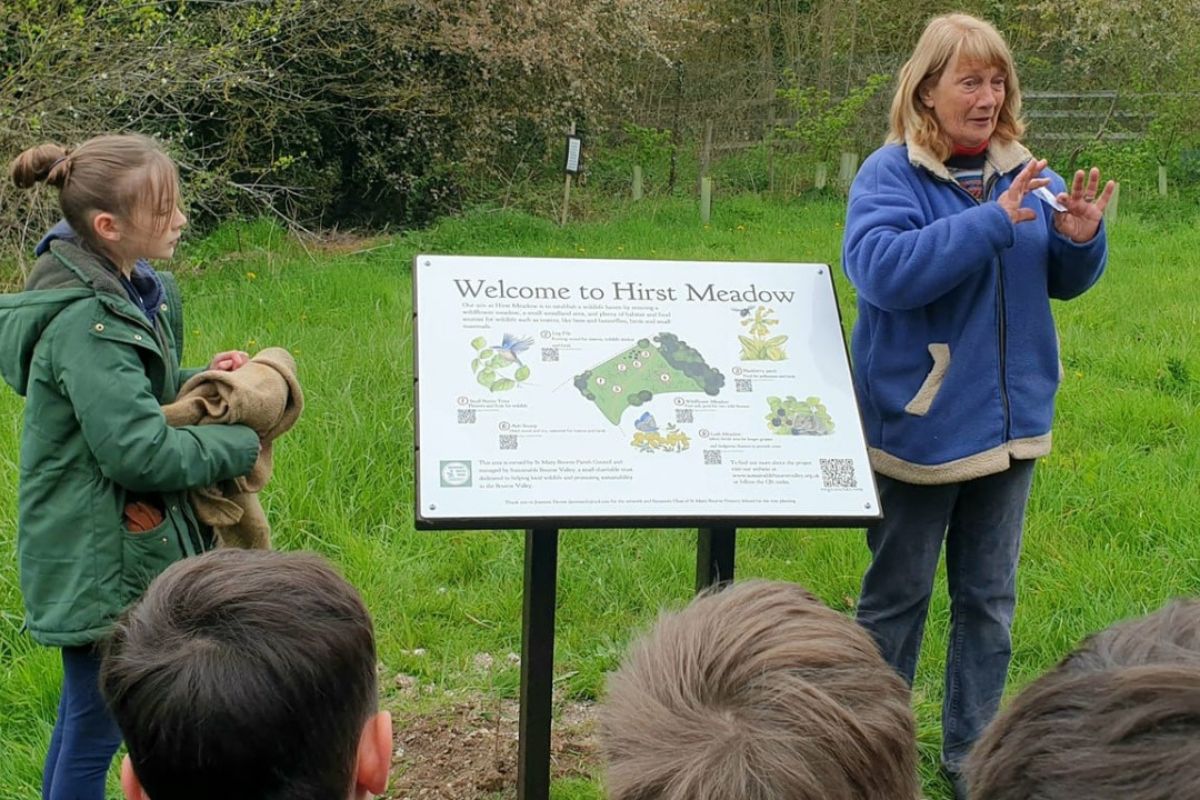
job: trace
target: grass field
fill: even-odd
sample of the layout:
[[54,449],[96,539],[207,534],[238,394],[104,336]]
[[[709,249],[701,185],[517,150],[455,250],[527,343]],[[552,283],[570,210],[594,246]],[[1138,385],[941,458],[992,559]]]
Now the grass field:
[[[330,556],[362,591],[375,617],[385,674],[408,674],[435,691],[420,702],[436,706],[470,694],[515,697],[519,670],[504,657],[520,650],[521,532],[414,532],[413,491],[410,265],[415,252],[633,258],[839,262],[843,207],[836,199],[787,204],[735,197],[717,205],[711,225],[701,227],[687,201],[651,201],[618,212],[609,220],[565,227],[513,213],[480,211],[405,237],[304,252],[266,224],[230,227],[186,248],[185,260],[204,269],[184,277],[189,365],[221,349],[287,346],[296,356],[308,401],[303,419],[276,449],[275,474],[263,497],[280,548],[310,548]],[[1200,594],[1200,288],[1200,214],[1194,210],[1173,221],[1139,218],[1132,206],[1112,229],[1109,271],[1095,289],[1074,303],[1056,305],[1066,372],[1058,409],[1054,452],[1039,464],[1027,526],[1010,688],[1019,687],[1065,654],[1082,636],[1120,618],[1154,609],[1171,596]],[[595,698],[631,635],[664,607],[686,603],[693,583],[694,531],[567,531],[561,536],[556,674],[568,697]],[[58,696],[58,655],[23,636],[15,560],[15,493],[21,401],[9,390],[0,391],[0,682],[0,797],[35,797]],[[762,576],[802,582],[838,610],[850,612],[868,556],[860,530],[753,530],[739,537],[739,577]],[[934,800],[950,796],[937,774],[941,677],[948,614],[944,580],[939,578],[914,695],[926,792]],[[574,780],[556,785],[557,798],[600,798],[596,783]],[[847,327],[853,318],[852,294],[836,269]],[[385,681],[386,701],[404,707],[392,681]],[[478,670],[478,654],[494,656],[495,668]]]

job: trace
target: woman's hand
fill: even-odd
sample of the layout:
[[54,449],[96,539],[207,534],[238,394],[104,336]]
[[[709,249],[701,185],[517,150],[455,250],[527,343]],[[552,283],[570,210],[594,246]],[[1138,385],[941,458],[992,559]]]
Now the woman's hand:
[[1050,183],[1049,179],[1038,177],[1048,164],[1046,160],[1033,159],[1022,169],[1008,189],[997,198],[998,203],[1008,215],[1011,221],[1015,224],[1035,219],[1038,215],[1032,209],[1022,208],[1022,202],[1027,194]]
[[1101,171],[1093,166],[1088,174],[1085,187],[1085,175],[1083,170],[1078,170],[1074,176],[1070,193],[1060,193],[1057,198],[1060,203],[1066,207],[1066,211],[1056,213],[1053,220],[1056,231],[1077,243],[1084,243],[1090,240],[1096,235],[1106,207],[1109,202],[1116,187],[1116,183],[1110,179],[1105,185],[1102,194],[1097,197]]
[[240,351],[226,351],[217,354],[212,359],[208,367],[209,370],[230,371],[234,371],[245,365],[249,360],[249,356],[246,352]]

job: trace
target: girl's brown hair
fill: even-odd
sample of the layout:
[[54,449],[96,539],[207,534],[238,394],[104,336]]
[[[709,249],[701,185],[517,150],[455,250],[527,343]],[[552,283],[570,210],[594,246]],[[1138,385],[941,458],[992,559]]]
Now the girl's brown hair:
[[1021,115],[1021,95],[1016,68],[1009,48],[1002,36],[990,23],[965,14],[951,14],[934,18],[928,24],[909,59],[900,70],[891,108],[889,142],[914,144],[929,150],[941,160],[948,158],[953,149],[949,137],[943,132],[932,110],[925,107],[920,98],[921,89],[937,82],[955,56],[1002,69],[1006,78],[1005,97],[993,137],[1004,142],[1018,141],[1025,129]]
[[178,173],[174,162],[152,138],[135,134],[95,136],[73,150],[55,143],[45,143],[26,150],[11,161],[9,172],[16,187],[27,189],[42,181],[59,189],[60,207],[67,221],[78,236],[94,249],[103,250],[90,224],[97,213],[108,212],[125,221],[135,222],[148,211],[154,229],[159,232],[169,224],[170,216],[179,201]]

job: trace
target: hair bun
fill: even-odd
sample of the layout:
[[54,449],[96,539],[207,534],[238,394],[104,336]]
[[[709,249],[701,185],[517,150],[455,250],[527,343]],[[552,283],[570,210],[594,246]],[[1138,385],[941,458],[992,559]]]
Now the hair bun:
[[45,182],[60,189],[69,177],[71,165],[70,151],[61,145],[54,143],[44,143],[24,151],[11,161],[9,173],[13,182],[18,188],[27,189],[39,182]]

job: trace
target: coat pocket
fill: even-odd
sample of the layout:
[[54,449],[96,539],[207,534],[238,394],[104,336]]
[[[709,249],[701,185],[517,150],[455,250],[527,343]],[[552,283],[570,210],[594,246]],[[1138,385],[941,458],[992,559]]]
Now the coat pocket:
[[947,343],[932,343],[928,345],[929,353],[933,360],[932,366],[923,382],[915,395],[904,408],[907,413],[916,416],[923,416],[927,414],[943,384],[945,377],[950,365],[950,351]]
[[121,589],[125,605],[131,603],[142,595],[151,582],[164,570],[185,556],[172,515],[167,514],[163,522],[148,531],[134,532],[126,530],[122,532],[122,556]]

